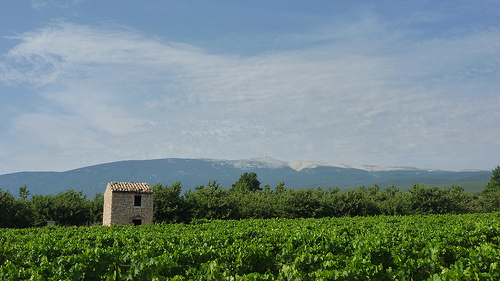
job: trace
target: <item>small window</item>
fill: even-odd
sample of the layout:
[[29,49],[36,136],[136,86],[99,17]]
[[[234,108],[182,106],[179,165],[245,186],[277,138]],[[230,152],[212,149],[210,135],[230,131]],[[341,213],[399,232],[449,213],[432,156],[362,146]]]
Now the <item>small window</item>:
[[141,205],[141,197],[140,195],[136,195],[134,198],[134,206],[136,206],[140,207]]
[[132,219],[133,226],[134,225],[142,225],[142,219]]

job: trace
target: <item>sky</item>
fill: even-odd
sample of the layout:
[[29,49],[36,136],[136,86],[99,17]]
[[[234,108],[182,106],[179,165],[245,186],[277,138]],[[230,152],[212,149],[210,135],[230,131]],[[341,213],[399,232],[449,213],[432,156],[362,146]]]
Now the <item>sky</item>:
[[24,171],[63,171],[112,161],[173,158],[247,159],[267,156],[286,161],[317,161],[355,165],[405,166],[424,168],[492,170],[500,163],[500,0],[389,1],[283,0],[230,1],[32,0],[5,0],[0,11],[0,174]]

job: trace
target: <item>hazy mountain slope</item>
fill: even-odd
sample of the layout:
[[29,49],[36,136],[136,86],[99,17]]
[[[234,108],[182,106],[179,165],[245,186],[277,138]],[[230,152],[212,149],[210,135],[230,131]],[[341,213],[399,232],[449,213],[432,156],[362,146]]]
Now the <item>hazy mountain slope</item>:
[[217,180],[223,187],[228,188],[239,179],[240,175],[245,172],[256,172],[263,188],[266,183],[273,187],[283,180],[286,187],[292,188],[337,186],[343,189],[378,183],[382,188],[393,183],[398,187],[403,189],[415,183],[423,183],[429,185],[446,185],[463,182],[472,183],[476,191],[481,184],[488,182],[491,171],[467,171],[425,170],[413,168],[362,166],[353,166],[313,162],[297,162],[289,163],[268,157],[252,159],[240,160],[186,159],[171,158],[167,159],[121,161],[91,166],[63,172],[25,172],[0,175],[0,189],[9,190],[16,196],[20,186],[27,185],[32,194],[55,194],[68,189],[82,190],[86,195],[91,197],[98,192],[103,193],[107,183],[111,181],[121,181],[146,182],[152,185],[159,183],[171,185],[175,180],[183,183],[183,190],[187,190],[199,185],[204,185],[210,180]]

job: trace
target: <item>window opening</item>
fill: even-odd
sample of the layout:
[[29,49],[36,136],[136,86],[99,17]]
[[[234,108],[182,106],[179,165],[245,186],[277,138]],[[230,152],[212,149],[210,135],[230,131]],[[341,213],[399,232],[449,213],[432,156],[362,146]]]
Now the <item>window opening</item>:
[[141,206],[141,197],[140,195],[136,195],[134,198],[134,206]]
[[132,219],[133,226],[134,225],[142,225],[142,219]]

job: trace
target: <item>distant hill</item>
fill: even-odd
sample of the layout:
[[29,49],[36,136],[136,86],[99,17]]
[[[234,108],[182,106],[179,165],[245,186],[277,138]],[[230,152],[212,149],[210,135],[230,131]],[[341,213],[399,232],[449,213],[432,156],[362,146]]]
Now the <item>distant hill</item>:
[[316,162],[285,162],[268,157],[240,160],[190,159],[169,158],[165,159],[121,161],[90,166],[63,172],[23,172],[0,175],[0,188],[16,195],[20,186],[27,185],[32,194],[55,194],[70,189],[80,190],[89,197],[93,197],[97,193],[103,193],[107,183],[113,181],[144,182],[154,185],[159,183],[170,185],[176,181],[182,182],[183,191],[205,184],[211,180],[216,180],[225,188],[229,188],[245,172],[255,172],[263,188],[266,183],[273,188],[282,180],[287,188],[296,188],[337,186],[342,189],[358,187],[362,185],[368,186],[377,183],[383,188],[394,183],[399,189],[404,189],[416,183],[431,185],[448,186],[452,184],[459,184],[471,192],[479,192],[489,179],[492,171],[470,170],[459,171],[441,170],[428,170],[406,167],[352,166],[347,165]]

